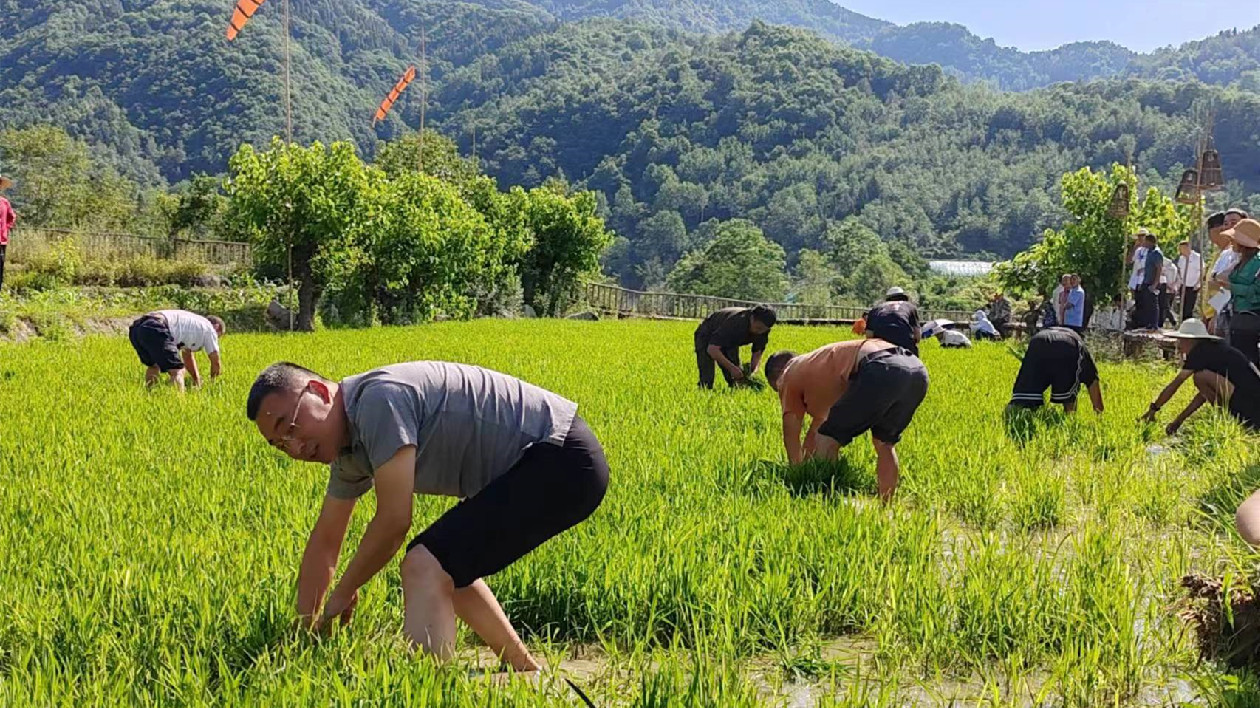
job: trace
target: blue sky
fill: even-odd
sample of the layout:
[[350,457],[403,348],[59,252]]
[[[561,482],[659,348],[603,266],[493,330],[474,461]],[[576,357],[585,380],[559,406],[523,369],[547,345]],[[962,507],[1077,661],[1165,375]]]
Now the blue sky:
[[1260,24],[1260,0],[838,0],[838,4],[865,15],[903,24],[919,21],[947,21],[962,24],[980,36],[995,39],[999,45],[1017,47],[1024,50],[1050,49],[1073,41],[1110,40],[1133,49],[1143,51],[1209,36],[1228,28],[1247,29]]

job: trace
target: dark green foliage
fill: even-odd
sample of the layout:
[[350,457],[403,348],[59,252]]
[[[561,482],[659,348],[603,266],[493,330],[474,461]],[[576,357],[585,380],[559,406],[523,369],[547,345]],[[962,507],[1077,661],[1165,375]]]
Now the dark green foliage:
[[668,276],[668,287],[675,292],[692,293],[763,302],[780,302],[787,291],[787,279],[784,269],[785,255],[781,246],[766,239],[762,231],[749,221],[733,220],[716,226],[714,238],[703,249],[691,252],[681,259]]

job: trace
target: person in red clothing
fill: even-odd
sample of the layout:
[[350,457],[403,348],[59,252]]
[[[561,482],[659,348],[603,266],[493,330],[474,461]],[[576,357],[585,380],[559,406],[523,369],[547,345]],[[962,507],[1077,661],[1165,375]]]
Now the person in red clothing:
[[[3,285],[4,268],[6,252],[9,239],[9,234],[17,218],[16,214],[8,200],[0,196],[0,289]],[[12,186],[12,181],[0,174],[0,191],[6,190]]]

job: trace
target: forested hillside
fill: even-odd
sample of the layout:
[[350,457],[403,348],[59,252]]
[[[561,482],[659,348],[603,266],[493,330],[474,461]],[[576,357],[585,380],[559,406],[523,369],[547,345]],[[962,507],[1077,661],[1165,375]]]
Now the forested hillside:
[[[1236,194],[1260,189],[1260,97],[1248,92],[1188,82],[1105,81],[1010,94],[960,82],[938,67],[902,65],[801,30],[762,24],[724,35],[692,34],[668,27],[669,12],[711,12],[714,28],[733,21],[712,8],[735,7],[715,0],[690,4],[489,0],[478,4],[437,0],[294,0],[294,123],[297,142],[351,140],[371,159],[380,140],[395,138],[419,123],[420,90],[414,84],[383,124],[371,126],[371,111],[408,64],[417,61],[421,26],[428,37],[432,75],[428,123],[452,138],[504,184],[535,186],[555,175],[602,193],[610,223],[621,236],[607,262],[627,283],[658,282],[678,257],[712,237],[712,219],[748,218],[784,247],[792,264],[801,248],[820,248],[837,222],[853,216],[883,236],[935,255],[971,252],[1014,253],[1060,220],[1055,189],[1060,174],[1082,166],[1131,161],[1150,181],[1168,184],[1192,157],[1198,110],[1213,107],[1217,140]],[[136,0],[0,0],[0,128],[50,122],[65,127],[126,176],[143,184],[181,181],[196,172],[220,173],[240,143],[264,144],[283,129],[279,4],[268,3],[232,44],[223,37],[230,2],[205,0],[149,3]],[[1255,32],[1228,34],[1154,58],[1139,71],[1244,83],[1254,76]],[[1110,45],[1076,45],[1095,57],[1078,66],[1051,51],[1037,69],[1050,81],[1081,72],[1114,73],[1121,56]],[[562,24],[556,17],[631,13],[632,8],[659,22],[602,19]],[[889,32],[840,12],[830,16],[860,31]],[[899,30],[942,31],[964,37],[948,26],[913,26]],[[777,8],[824,8],[804,1],[772,4]]]
[[679,38],[619,24],[597,23],[524,40],[451,75],[436,99],[442,106],[469,106],[443,115],[442,126],[469,150],[474,127],[484,167],[505,181],[531,184],[558,172],[605,193],[613,227],[625,238],[614,255],[614,268],[623,275],[671,263],[706,237],[704,221],[748,217],[789,252],[821,246],[830,227],[852,214],[886,238],[902,238],[932,253],[1017,251],[1059,219],[1055,189],[1060,175],[1079,166],[1131,161],[1151,179],[1165,183],[1193,158],[1194,108],[1212,103],[1217,115],[1216,137],[1238,190],[1260,188],[1260,99],[1252,94],[1191,84],[1116,81],[1067,85],[1025,94],[1004,94],[958,84],[934,67],[906,67],[864,52],[838,47],[805,32],[759,24],[742,33],[716,38]]

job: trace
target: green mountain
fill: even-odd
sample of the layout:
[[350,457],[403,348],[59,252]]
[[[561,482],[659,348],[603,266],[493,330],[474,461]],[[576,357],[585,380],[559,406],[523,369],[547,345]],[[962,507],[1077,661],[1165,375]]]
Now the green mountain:
[[[608,264],[628,282],[652,281],[682,254],[711,237],[713,219],[749,218],[787,249],[791,261],[802,248],[820,248],[837,222],[853,216],[886,237],[930,255],[980,251],[1011,254],[1063,218],[1055,205],[1058,176],[1080,166],[1132,160],[1153,184],[1167,184],[1192,157],[1197,111],[1213,108],[1216,134],[1235,193],[1260,190],[1260,99],[1253,93],[1188,81],[1154,83],[1136,77],[1169,73],[1242,85],[1253,78],[1257,32],[1233,33],[1120,66],[1112,45],[1080,45],[1030,58],[980,42],[949,57],[960,69],[902,65],[806,31],[757,23],[728,34],[684,33],[671,18],[687,7],[692,27],[721,28],[765,7],[826,19],[853,42],[889,42],[892,30],[971,41],[958,27],[930,25],[893,28],[821,2],[769,2],[742,7],[729,0],[695,0],[691,3],[485,0],[293,0],[293,119],[295,140],[351,140],[370,158],[379,144],[419,125],[421,91],[413,84],[383,123],[372,126],[372,111],[427,40],[432,77],[427,119],[503,182],[531,185],[557,175],[601,192],[611,223],[622,236]],[[83,138],[124,174],[146,185],[183,180],[198,171],[219,174],[242,141],[261,145],[284,130],[280,6],[269,1],[232,44],[223,37],[231,3],[224,0],[0,0],[0,128],[52,122]],[[1000,85],[990,54],[1044,83],[1075,75],[1134,74],[1126,78],[1007,94],[954,79],[968,72]],[[927,40],[902,42],[905,51],[923,51]],[[584,14],[611,18],[561,23]]]

